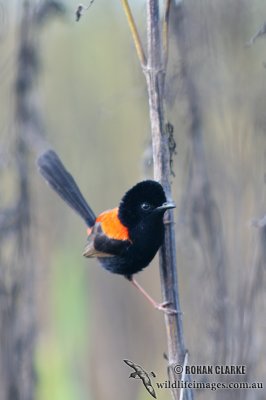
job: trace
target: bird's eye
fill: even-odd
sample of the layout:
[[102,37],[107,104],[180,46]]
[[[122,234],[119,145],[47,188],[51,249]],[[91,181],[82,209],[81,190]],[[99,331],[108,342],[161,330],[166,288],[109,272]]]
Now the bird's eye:
[[147,211],[149,211],[151,209],[151,205],[148,203],[142,203],[141,206],[142,210]]

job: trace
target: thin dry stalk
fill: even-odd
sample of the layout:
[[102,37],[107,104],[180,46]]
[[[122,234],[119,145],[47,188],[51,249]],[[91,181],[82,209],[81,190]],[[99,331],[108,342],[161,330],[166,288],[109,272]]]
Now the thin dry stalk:
[[[164,37],[164,50],[162,44],[162,34],[158,0],[147,0],[147,65],[142,67],[146,79],[148,92],[152,141],[153,154],[154,174],[155,179],[161,182],[168,199],[172,198],[170,179],[171,175],[169,141],[169,134],[165,126],[164,111],[164,83],[166,63],[164,58],[168,56],[166,49],[168,41]],[[160,270],[162,294],[163,300],[171,303],[178,312],[174,315],[165,314],[165,322],[167,335],[169,371],[170,372],[175,364],[183,365],[185,357],[186,351],[183,328],[182,316],[179,299],[176,254],[175,239],[174,216],[171,210],[168,214],[168,219],[165,225],[165,240],[160,252]],[[184,399],[188,400],[193,399],[193,393],[191,389],[184,392]],[[132,13],[126,14],[130,27],[132,24]],[[173,391],[173,397],[177,400],[179,395],[177,391]],[[168,15],[166,12],[165,23],[168,24]],[[165,24],[164,31],[165,35],[168,30]],[[174,374],[168,374],[174,380]],[[170,6],[167,1],[166,6]]]

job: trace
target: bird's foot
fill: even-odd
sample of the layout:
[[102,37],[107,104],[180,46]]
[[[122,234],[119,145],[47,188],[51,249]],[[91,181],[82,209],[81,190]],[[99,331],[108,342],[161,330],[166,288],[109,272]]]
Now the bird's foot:
[[177,310],[171,308],[168,306],[172,303],[168,301],[166,301],[162,303],[157,303],[155,306],[155,308],[169,315],[174,315],[178,313]]

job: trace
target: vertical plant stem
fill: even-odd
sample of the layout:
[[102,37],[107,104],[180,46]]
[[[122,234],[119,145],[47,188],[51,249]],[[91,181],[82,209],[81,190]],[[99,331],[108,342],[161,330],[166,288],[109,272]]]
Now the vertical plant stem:
[[[159,0],[147,0],[147,60],[143,58],[144,54],[143,50],[140,52],[141,43],[134,19],[127,0],[121,0],[123,5],[134,42],[146,80],[148,93],[152,140],[154,171],[154,178],[161,183],[169,201],[172,197],[170,179],[171,174],[169,140],[169,134],[165,128],[164,111],[164,84],[168,53],[168,25],[170,6],[170,0],[166,1],[165,17],[163,29],[164,41],[164,48],[162,48],[162,36],[160,23],[159,4]],[[160,272],[162,293],[163,301],[167,301],[177,310],[177,314],[165,314],[165,321],[167,337],[168,351],[168,366],[169,378],[173,381],[179,377],[175,374],[173,368],[176,364],[183,365],[187,353],[184,338],[182,315],[180,308],[178,284],[174,223],[174,215],[172,211],[168,211],[168,219],[165,225],[165,238],[164,243],[160,250]],[[182,392],[183,399],[188,400],[193,400],[193,393],[190,388]],[[176,389],[172,391],[174,399],[178,399],[180,394]],[[189,380],[188,376],[184,379]]]
[[[170,178],[171,174],[170,165],[170,154],[168,142],[168,134],[165,130],[163,93],[164,87],[164,78],[165,72],[163,64],[163,58],[159,9],[159,0],[147,0],[147,39],[148,43],[147,56],[147,66],[144,71],[146,79],[148,91],[150,116],[152,140],[154,169],[154,176],[156,180],[160,181],[164,188],[168,199],[172,198],[171,191]],[[183,365],[186,350],[184,338],[182,316],[179,299],[176,255],[174,221],[173,213],[171,210],[168,214],[168,220],[165,226],[165,240],[160,252],[160,271],[163,300],[171,303],[177,311],[177,315],[165,315],[165,319],[168,347],[169,372],[174,364],[178,364]],[[184,399],[192,399],[193,395],[191,390],[184,392]]]

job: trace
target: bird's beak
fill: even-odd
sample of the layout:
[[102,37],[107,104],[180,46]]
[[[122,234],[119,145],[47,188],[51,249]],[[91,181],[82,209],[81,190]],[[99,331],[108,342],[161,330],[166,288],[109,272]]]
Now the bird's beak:
[[172,202],[167,202],[165,203],[161,206],[158,207],[153,211],[157,212],[166,211],[166,210],[175,208],[177,206]]

